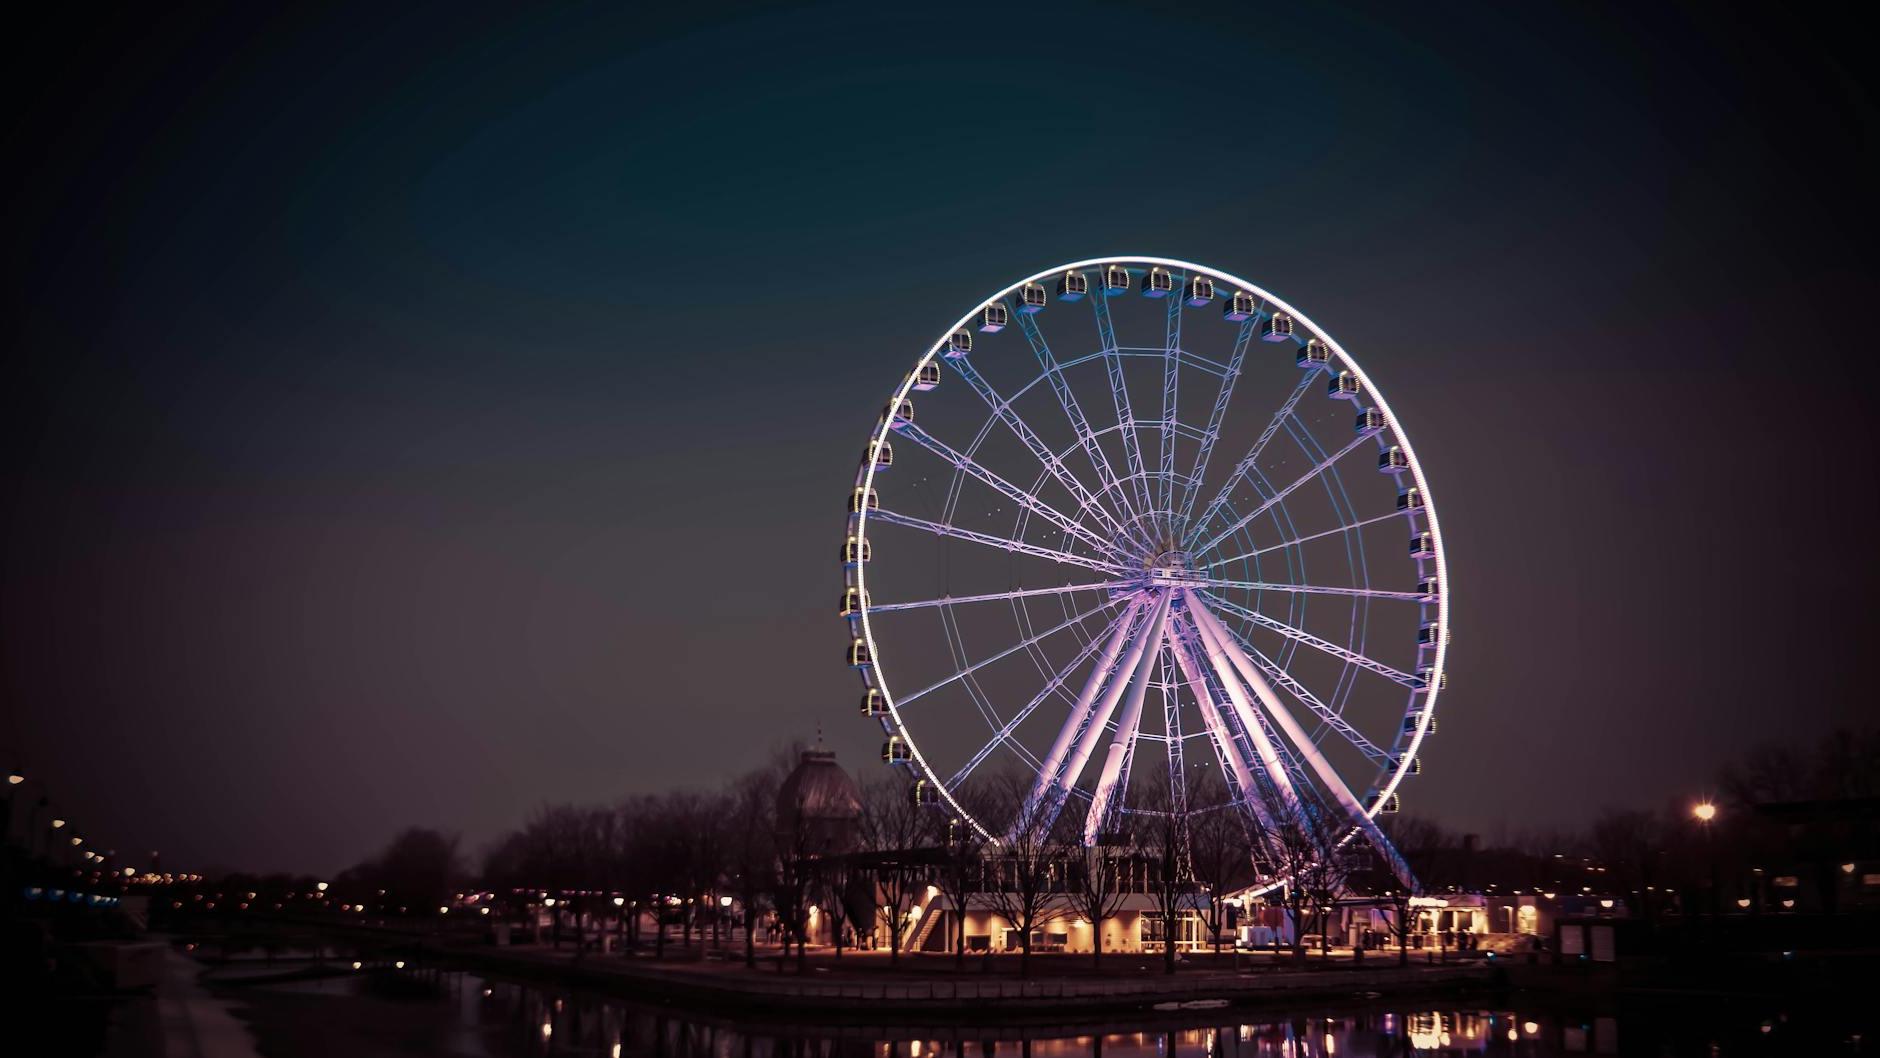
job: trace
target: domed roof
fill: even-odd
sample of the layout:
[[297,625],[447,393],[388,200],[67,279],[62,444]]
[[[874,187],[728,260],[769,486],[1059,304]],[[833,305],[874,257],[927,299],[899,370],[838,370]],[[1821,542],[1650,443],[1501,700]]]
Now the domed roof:
[[851,775],[837,763],[833,752],[812,749],[804,751],[798,765],[780,786],[777,803],[779,824],[792,827],[799,816],[804,821],[850,821],[859,818],[862,804],[859,787]]

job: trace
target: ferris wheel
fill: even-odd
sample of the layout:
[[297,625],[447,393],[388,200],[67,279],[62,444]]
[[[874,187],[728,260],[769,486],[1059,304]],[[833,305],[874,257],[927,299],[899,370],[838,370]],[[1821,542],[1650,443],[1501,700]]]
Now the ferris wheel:
[[893,390],[861,452],[842,551],[849,662],[865,684],[860,711],[883,726],[883,759],[912,770],[915,800],[945,806],[990,838],[997,823],[975,818],[959,792],[997,770],[1019,773],[1041,815],[1096,843],[1127,814],[1232,811],[1268,830],[1294,811],[1350,824],[1403,869],[1373,819],[1397,808],[1444,683],[1448,599],[1441,534],[1423,470],[1390,406],[1356,362],[1323,329],[1268,292],[1228,274],[1180,260],[1130,256],[1080,261],[1040,272],[1001,289],[945,330]]

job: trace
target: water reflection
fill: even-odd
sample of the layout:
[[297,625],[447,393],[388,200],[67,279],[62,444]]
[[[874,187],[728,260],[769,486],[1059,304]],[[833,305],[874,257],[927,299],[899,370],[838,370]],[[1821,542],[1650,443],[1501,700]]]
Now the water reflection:
[[[938,1026],[900,1028],[862,1023],[810,1026],[780,1019],[744,1021],[458,974],[436,977],[436,1006],[441,1021],[434,1044],[399,1049],[400,1054],[442,1053],[510,1058],[605,1056],[612,1058],[1378,1058],[1485,1055],[1537,1058],[1580,1054],[1769,1055],[1799,1053],[1862,1054],[1860,1030],[1817,1011],[1803,1016],[1745,1001],[1701,1004],[1691,1008],[1574,1015],[1518,1009],[1355,1009],[1300,1015],[1254,1010],[1182,1011],[1108,1025]],[[350,996],[325,992],[334,1003],[374,1001],[369,982],[352,979]]]

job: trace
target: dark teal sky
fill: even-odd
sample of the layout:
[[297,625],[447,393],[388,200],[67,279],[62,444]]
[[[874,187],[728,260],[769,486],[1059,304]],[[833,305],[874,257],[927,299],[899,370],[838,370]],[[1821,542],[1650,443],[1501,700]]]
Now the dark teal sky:
[[1753,743],[1871,715],[1856,665],[1875,628],[1868,316],[1875,301],[1875,109],[1852,27],[1800,11],[1410,7],[1212,10],[1136,5],[818,5],[806,8],[382,12],[57,17],[19,29],[5,181],[8,348],[0,536],[1,743],[102,844],[162,847],[171,861],[328,870],[356,859],[407,821],[490,835],[538,803],[716,781],[821,724],[847,763],[867,769],[877,736],[858,719],[833,615],[841,495],[881,396],[946,323],[1007,282],[1062,260],[1113,253],[1176,255],[1242,274],[1304,308],[1362,360],[1409,425],[1444,516],[1456,602],[1452,695],[1408,804],[1466,828],[1576,822],[1599,807],[1698,793],[1719,761]]

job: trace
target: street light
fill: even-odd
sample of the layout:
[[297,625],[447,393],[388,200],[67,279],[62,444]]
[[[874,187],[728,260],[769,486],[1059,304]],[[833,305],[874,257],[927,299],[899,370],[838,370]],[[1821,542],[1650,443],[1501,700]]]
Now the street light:
[[7,781],[9,785],[19,785],[25,781],[25,776],[16,770],[9,773],[7,777]]
[[1712,803],[1705,801],[1695,805],[1692,810],[1693,817],[1702,823],[1709,824],[1717,815],[1717,807]]

